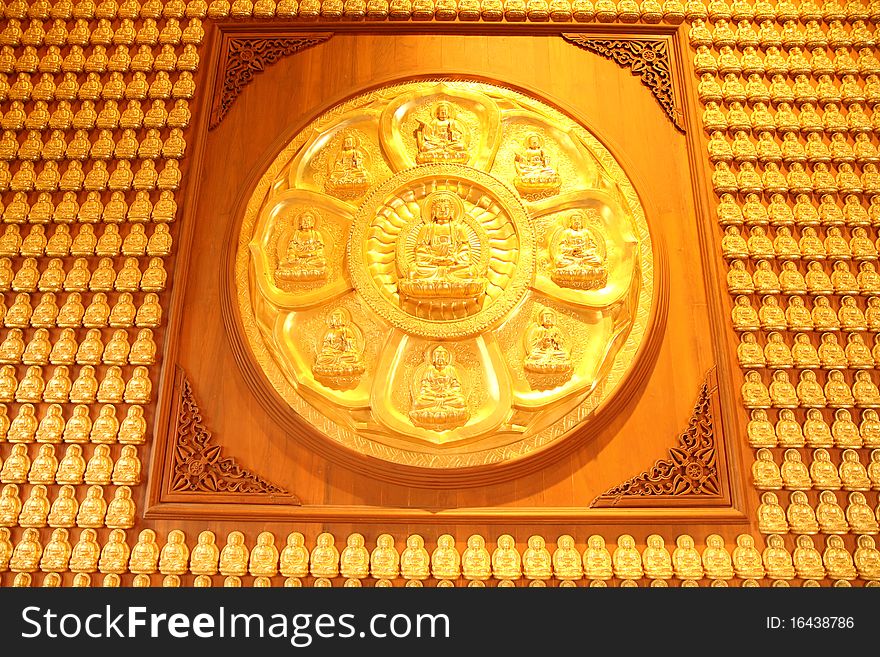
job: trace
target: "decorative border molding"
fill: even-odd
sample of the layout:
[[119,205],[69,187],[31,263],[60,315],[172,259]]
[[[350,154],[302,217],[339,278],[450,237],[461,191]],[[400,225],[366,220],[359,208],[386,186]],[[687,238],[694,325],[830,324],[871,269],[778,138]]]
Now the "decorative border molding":
[[627,505],[643,506],[646,499],[673,498],[678,501],[686,497],[703,503],[706,498],[721,496],[721,484],[717,459],[714,413],[717,386],[714,369],[707,373],[686,430],[679,436],[677,446],[669,449],[669,457],[658,461],[648,470],[611,489],[598,497],[590,504],[591,508],[597,508]]
[[256,75],[284,57],[294,54],[328,40],[333,34],[329,32],[323,33],[310,32],[306,33],[269,37],[256,36],[240,37],[224,37],[216,87],[218,91],[214,96],[211,107],[209,129],[213,129],[222,122],[237,97]]
[[279,503],[301,505],[301,501],[297,497],[262,477],[240,466],[234,458],[224,456],[221,446],[214,444],[212,433],[205,427],[191,384],[182,368],[177,365],[176,372],[178,399],[177,419],[173,434],[173,446],[168,491],[177,494],[186,493],[209,494],[211,502],[217,501],[214,497],[230,495],[229,502],[240,502],[243,496],[259,496],[264,503]]
[[668,42],[663,39],[626,38],[610,39],[597,38],[579,33],[562,33],[562,38],[578,47],[598,54],[611,60],[622,67],[629,68],[632,74],[640,77],[643,85],[648,87],[674,125],[681,133],[686,134],[682,111],[678,108],[674,93]]

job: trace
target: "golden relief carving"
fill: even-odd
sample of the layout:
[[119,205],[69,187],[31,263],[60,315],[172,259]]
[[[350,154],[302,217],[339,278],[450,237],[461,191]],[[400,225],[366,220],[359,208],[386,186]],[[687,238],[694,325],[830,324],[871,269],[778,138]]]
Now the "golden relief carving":
[[[383,88],[334,107],[292,140],[262,178],[245,212],[236,263],[239,306],[249,346],[273,386],[294,410],[331,440],[362,453],[390,461],[432,468],[451,468],[503,461],[534,451],[566,434],[610,397],[628,372],[646,332],[654,293],[653,252],[643,211],[629,182],[613,158],[582,126],[532,98],[487,84],[459,81],[430,81]],[[461,448],[437,452],[436,447],[453,443]]]

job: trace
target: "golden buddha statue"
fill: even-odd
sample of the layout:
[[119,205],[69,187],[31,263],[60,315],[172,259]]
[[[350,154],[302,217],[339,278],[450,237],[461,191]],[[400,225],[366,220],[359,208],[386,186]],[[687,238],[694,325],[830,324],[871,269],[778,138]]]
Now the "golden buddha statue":
[[801,332],[796,334],[794,340],[794,345],[791,350],[793,363],[796,367],[804,369],[814,369],[820,367],[820,359],[818,351],[812,344],[810,340],[810,336],[806,333]]
[[59,403],[64,403],[68,401],[71,387],[71,383],[67,366],[63,365],[55,366],[52,376],[46,383],[43,395],[43,400],[48,402]]
[[18,384],[15,394],[15,401],[37,403],[43,400],[43,392],[45,388],[45,383],[42,376],[42,368],[39,366],[30,366],[26,371],[25,375]]
[[777,494],[770,492],[766,492],[761,495],[761,503],[758,508],[757,512],[759,532],[766,534],[779,533],[787,533],[789,528],[785,512],[779,504]]
[[765,346],[762,354],[765,359],[768,366],[778,369],[785,369],[793,367],[793,359],[792,352],[783,340],[781,333],[775,331],[768,334],[768,340]]
[[800,397],[803,404],[805,400],[810,401],[813,397],[813,390],[804,390],[800,385],[804,383],[805,375],[808,381],[813,372],[809,370],[801,372],[801,380],[798,387],[801,392],[796,391],[795,387],[790,381],[787,371],[783,370],[775,370],[772,375],[772,379],[769,389],[769,394],[772,401],[772,405],[777,408],[796,408]]
[[125,384],[122,378],[119,366],[110,366],[107,370],[104,378],[101,382],[97,392],[97,400],[101,403],[122,403],[125,389]]
[[746,296],[742,295],[736,297],[732,312],[732,319],[736,330],[743,331],[749,331],[756,330],[760,327],[760,323],[758,314],[751,305],[750,299]]
[[101,357],[104,350],[104,346],[101,337],[101,330],[94,328],[87,331],[85,336],[78,346],[75,358],[76,363],[82,365],[97,365],[101,363]]
[[561,181],[558,172],[552,165],[544,146],[544,139],[537,133],[531,133],[526,136],[521,149],[514,156],[514,166],[516,173],[514,184],[518,191],[526,198],[542,198],[557,193],[561,185]]
[[341,144],[329,165],[326,186],[328,192],[342,198],[349,198],[359,196],[371,185],[371,177],[368,167],[368,155],[362,146],[360,136],[355,132],[346,132],[342,135]]
[[18,524],[23,527],[43,527],[47,526],[47,521],[50,510],[50,504],[47,498],[47,490],[44,484],[37,484],[32,487],[28,498],[24,501],[18,521]]
[[426,355],[426,361],[415,373],[415,384],[412,391],[413,401],[410,416],[414,424],[437,430],[442,430],[465,424],[469,416],[461,383],[450,353],[443,345],[435,345]]
[[108,321],[109,326],[116,328],[119,327],[129,327],[134,325],[138,311],[134,305],[132,294],[128,292],[123,292],[118,296],[117,300],[109,314]]
[[872,536],[863,535],[858,537],[857,542],[857,548],[853,556],[854,564],[857,570],[859,577],[864,580],[873,581],[880,579],[880,551],[877,550],[875,540]]
[[[85,362],[89,364],[95,364],[102,361],[106,364],[122,366],[128,364],[128,356],[130,349],[127,332],[121,329],[117,329],[113,334],[106,346],[102,346],[102,353],[96,362],[91,355]],[[79,348],[82,349],[82,343]],[[96,331],[98,329],[91,329]]]
[[100,547],[96,540],[96,533],[94,529],[85,529],[81,531],[78,542],[74,545],[69,563],[69,567],[72,572],[82,574],[96,572],[100,553]]
[[469,132],[464,123],[458,120],[453,105],[445,101],[437,104],[431,112],[431,117],[428,121],[417,120],[419,126],[415,132],[417,149],[416,160],[418,164],[438,162],[445,162],[466,163],[468,159]]
[[339,562],[340,556],[338,551],[334,544],[334,539],[333,535],[327,532],[322,532],[316,539],[316,545],[310,556],[310,572],[313,577],[330,579],[339,575]]
[[112,473],[112,483],[115,485],[125,485],[132,486],[140,483],[140,477],[141,465],[137,455],[136,447],[130,445],[126,445],[122,447],[119,457],[114,465]]
[[131,552],[129,562],[129,571],[134,574],[141,574],[148,575],[157,572],[158,562],[160,554],[159,548],[156,542],[156,533],[151,529],[144,529],[139,533],[137,541]]
[[[101,256],[117,256],[120,252],[123,239],[120,236],[118,227],[114,224],[110,224],[105,226],[100,238],[93,241],[95,254]],[[140,271],[134,272],[129,271],[126,275],[131,276],[134,274],[134,280],[126,281],[125,276],[123,276],[122,284],[136,291],[140,276]],[[119,283],[119,276],[118,274],[115,283]]]
[[67,420],[63,436],[64,442],[73,443],[85,443],[89,442],[89,434],[92,424],[89,414],[89,410],[88,406],[80,404],[74,407],[72,417]]
[[6,337],[0,345],[0,363],[12,364],[16,364],[20,362],[25,348],[25,344],[22,337],[22,331],[18,328],[13,328],[8,332]]
[[247,574],[247,570],[249,558],[249,551],[244,542],[244,535],[238,531],[232,531],[227,535],[226,544],[220,553],[219,558],[219,571],[222,575],[231,576],[241,576]]
[[274,536],[271,532],[263,531],[257,537],[257,542],[250,554],[249,571],[252,576],[269,578],[277,574],[278,568],[279,553],[274,544]]
[[77,485],[83,483],[83,479],[86,466],[86,463],[82,456],[82,448],[78,445],[74,444],[67,447],[64,456],[59,463],[55,478],[57,483],[64,484]]
[[134,524],[134,519],[136,511],[136,506],[131,497],[131,489],[127,486],[118,486],[114,494],[114,498],[110,502],[107,509],[106,520],[106,525],[111,528],[131,528]]
[[67,291],[74,291],[81,292],[87,290],[90,276],[88,268],[88,264],[85,258],[77,258],[68,272],[65,279],[64,288]]
[[432,574],[436,579],[446,581],[457,579],[461,573],[461,561],[460,556],[455,546],[454,538],[448,534],[443,534],[438,537],[437,542],[437,546],[432,553],[431,558],[431,568]]
[[325,246],[323,237],[316,227],[319,216],[316,210],[305,210],[296,219],[296,226],[288,242],[285,255],[279,262],[278,268],[275,273],[276,281],[293,281],[300,282],[321,280],[327,276],[327,260],[325,256]]
[[787,449],[784,454],[783,459],[783,464],[780,471],[784,488],[788,490],[809,490],[812,486],[812,482],[809,471],[806,465],[802,462],[800,453],[795,449]]
[[419,534],[412,534],[407,538],[406,543],[407,546],[401,555],[400,560],[400,566],[401,576],[409,581],[427,579],[430,575],[430,556],[424,546],[424,539]]
[[780,535],[771,535],[766,538],[766,546],[762,553],[762,561],[768,578],[775,580],[788,580],[794,578],[795,572],[791,554],[786,550],[784,540]]
[[524,369],[529,372],[541,374],[571,375],[572,367],[568,339],[562,329],[557,326],[556,312],[548,308],[543,308],[538,313],[537,320],[530,326],[525,335],[525,345],[526,357],[524,363]]
[[360,328],[352,322],[348,311],[341,307],[333,310],[327,318],[328,327],[323,336],[318,347],[315,363],[312,368],[313,374],[320,380],[324,380],[333,387],[353,383],[365,370],[363,359],[364,339]]
[[123,444],[129,444],[136,445],[145,443],[146,423],[143,417],[143,408],[139,406],[130,406],[125,417],[120,425],[118,437],[119,442]]
[[615,577],[622,579],[640,579],[644,574],[642,566],[641,557],[638,550],[635,546],[635,542],[632,536],[624,534],[618,537],[617,545],[612,554],[613,573]]
[[52,527],[74,527],[77,523],[77,517],[79,509],[79,505],[76,499],[74,485],[66,484],[60,487],[57,497],[53,502],[50,508],[47,520],[48,525]]
[[173,530],[168,533],[165,546],[161,550],[159,565],[159,572],[165,575],[181,575],[186,573],[189,560],[189,550],[185,543],[185,534],[180,530]]
[[5,402],[10,402],[14,400],[15,391],[17,386],[17,382],[14,365],[4,365],[0,370],[0,401]]
[[706,577],[723,580],[730,579],[734,576],[733,565],[731,556],[724,545],[724,540],[719,534],[711,534],[706,539],[706,548],[703,552],[702,559]]
[[810,468],[810,477],[813,483],[813,487],[817,489],[832,490],[839,490],[841,486],[841,482],[838,473],[837,467],[831,462],[829,452],[824,448],[816,448],[813,453],[813,458]]
[[846,361],[849,367],[856,369],[869,369],[875,367],[874,359],[871,350],[867,347],[860,333],[851,333],[847,338],[847,345],[845,351]]
[[190,556],[190,571],[195,575],[203,577],[207,577],[218,573],[218,564],[220,556],[220,552],[216,545],[216,536],[211,530],[204,530],[199,535],[197,541],[197,545],[193,547]]
[[79,527],[88,527],[95,528],[103,526],[104,517],[106,513],[106,503],[103,498],[103,489],[98,485],[92,485],[87,490],[86,496],[80,504],[76,522]]
[[647,537],[646,542],[646,547],[642,555],[645,576],[654,580],[666,580],[672,578],[673,574],[673,568],[671,556],[665,546],[663,538],[658,534],[652,534]]
[[774,461],[772,453],[769,449],[764,448],[757,450],[756,459],[752,466],[752,475],[755,488],[759,490],[774,490],[782,488],[783,482],[779,468]]
[[769,408],[771,404],[769,392],[761,379],[760,373],[756,371],[748,371],[745,375],[745,381],[742,386],[741,393],[744,401],[744,405],[748,408]]
[[[128,363],[135,365],[152,365],[155,361],[156,351],[156,347],[151,329],[141,329],[138,333],[134,342],[128,352]],[[127,334],[123,330],[122,334],[127,338]]]
[[298,532],[291,532],[287,538],[285,548],[281,551],[280,558],[280,573],[287,578],[301,578],[309,575],[309,555],[308,550],[305,546],[305,540],[302,534]]
[[760,323],[760,327],[769,331],[776,330],[783,330],[787,328],[787,318],[789,314],[796,311],[791,311],[791,307],[799,304],[803,305],[803,300],[799,297],[789,297],[789,310],[783,312],[779,305],[777,297],[769,294],[761,298],[761,307],[758,313]]
[[110,455],[110,448],[106,445],[102,444],[96,446],[91,457],[88,462],[85,473],[85,481],[88,484],[101,485],[106,485],[110,484],[113,465],[113,461]]
[[36,529],[28,528],[22,534],[21,539],[15,547],[9,562],[9,570],[16,573],[29,573],[36,572],[39,568],[39,564],[42,553],[42,547],[39,538],[39,534]]
[[861,408],[870,407],[876,407],[880,406],[880,391],[877,386],[872,380],[868,371],[864,370],[860,370],[855,372],[852,388],[852,397],[856,406]]
[[126,542],[126,537],[124,531],[118,529],[114,529],[109,533],[107,542],[101,550],[98,566],[99,571],[106,574],[113,574],[117,575],[126,573],[130,557],[130,550]]
[[839,475],[841,483],[843,489],[849,491],[866,491],[870,490],[872,485],[866,469],[860,462],[858,452],[852,449],[845,449],[842,455],[842,461],[839,467]]
[[125,387],[124,399],[126,403],[135,404],[145,404],[150,402],[152,385],[149,378],[149,370],[144,366],[136,366],[133,371],[131,379],[128,382]]
[[747,426],[747,433],[749,445],[755,448],[775,447],[777,443],[773,424],[767,418],[766,410],[762,409],[756,409],[751,411],[750,420]]
[[95,377],[94,365],[84,365],[80,370],[76,380],[73,383],[70,390],[70,401],[77,404],[86,404],[95,402],[98,387],[98,383]]
[[877,271],[873,262],[866,261],[859,264],[859,273],[856,278],[857,284],[860,291],[864,294],[875,294],[880,293],[880,275]]
[[876,410],[872,409],[866,409],[862,411],[862,420],[859,426],[859,431],[862,442],[865,447],[875,447],[880,446],[880,419]]
[[27,481],[32,484],[53,484],[55,481],[55,474],[58,467],[58,463],[55,453],[54,446],[50,444],[44,444],[40,446],[37,456],[33,460],[29,469]]
[[[514,580],[518,579],[522,576],[521,557],[515,546],[515,542],[512,536],[508,534],[503,534],[497,538],[497,547],[493,552],[491,557],[492,573],[495,578],[501,580]],[[577,565],[580,566],[580,556],[578,553],[577,558]]]
[[859,428],[852,419],[850,411],[842,408],[835,411],[835,419],[832,425],[832,436],[835,447],[861,447],[862,441],[859,432]]
[[121,243],[121,250],[124,256],[141,256],[145,255],[148,240],[146,236],[143,224],[137,223],[131,226],[128,234]]
[[851,533],[858,534],[877,534],[880,530],[880,525],[872,509],[867,503],[864,493],[860,491],[852,491],[848,497],[848,504],[845,514],[846,520],[850,527]]
[[377,579],[387,579],[392,580],[398,576],[399,568],[399,555],[394,545],[394,538],[389,534],[380,534],[376,540],[377,545],[370,554],[370,574]]
[[485,540],[481,535],[475,534],[468,538],[467,543],[467,547],[462,556],[462,569],[465,579],[472,580],[487,580],[491,575],[491,561],[489,553],[485,547]]
[[146,245],[146,254],[153,256],[165,256],[170,255],[172,247],[172,239],[167,224],[159,224],[154,227],[152,235],[149,238]]
[[803,491],[799,490],[791,493],[789,500],[789,506],[786,513],[786,516],[792,533],[799,534],[813,534],[818,533],[819,529],[815,513],[806,495]]
[[826,573],[820,553],[815,548],[812,537],[804,535],[797,538],[793,559],[795,569],[797,576],[803,579],[810,579],[819,580],[824,578]]
[[71,292],[59,310],[56,322],[59,327],[64,327],[68,328],[81,326],[85,310],[81,302],[81,295],[77,292]]
[[17,484],[10,483],[5,485],[0,493],[0,527],[12,527],[17,526],[18,520],[21,510],[22,504],[19,498],[19,488]]
[[[52,574],[56,574],[67,570],[72,550],[69,540],[69,533],[67,529],[63,528],[56,528],[52,533],[49,541],[43,550],[39,566],[42,571]],[[0,562],[2,562],[2,557],[0,557]]]
[[[546,543],[543,537],[539,535],[532,535],[527,542],[528,547],[523,554],[522,559],[524,575],[528,580],[545,580],[550,579],[552,572],[552,562],[550,553],[546,547]],[[580,556],[578,553],[578,569],[581,573],[578,577],[582,576],[582,571],[580,564]]]
[[834,333],[829,332],[822,335],[820,346],[817,352],[820,364],[823,368],[830,369],[837,369],[846,368],[847,364],[845,352],[838,342],[837,335]]
[[840,506],[834,493],[828,489],[820,493],[818,506],[816,508],[816,516],[819,526],[820,531],[827,534],[846,534],[849,530],[844,511]]

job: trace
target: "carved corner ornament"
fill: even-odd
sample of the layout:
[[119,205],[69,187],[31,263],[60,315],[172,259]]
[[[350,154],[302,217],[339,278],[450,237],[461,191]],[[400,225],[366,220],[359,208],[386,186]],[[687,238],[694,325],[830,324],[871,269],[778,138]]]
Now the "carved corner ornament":
[[213,495],[209,501],[238,502],[244,495],[249,501],[256,496],[267,496],[260,502],[301,505],[301,501],[295,496],[261,476],[244,468],[233,458],[224,455],[221,446],[214,444],[212,433],[206,428],[193,393],[192,386],[182,369],[177,367],[178,410],[173,434],[174,446],[170,482],[170,493],[206,493],[229,498],[225,500],[219,500]]
[[216,89],[211,108],[209,129],[213,129],[222,122],[237,97],[256,75],[281,59],[328,40],[333,33],[306,33],[271,37],[253,36],[225,38],[217,76]]
[[662,39],[605,39],[577,33],[563,33],[562,37],[573,45],[598,54],[611,60],[619,66],[629,68],[632,74],[640,77],[642,82],[652,93],[676,128],[682,133],[686,133],[681,110],[677,105],[674,93],[668,42]]
[[648,470],[618,485],[595,498],[591,504],[590,508],[601,508],[644,503],[646,499],[655,499],[660,496],[681,501],[688,499],[700,501],[721,496],[721,486],[717,455],[715,418],[713,410],[717,389],[713,370],[708,373],[700,389],[699,397],[693,411],[686,430],[679,436],[677,446],[669,449],[668,458],[659,460]]

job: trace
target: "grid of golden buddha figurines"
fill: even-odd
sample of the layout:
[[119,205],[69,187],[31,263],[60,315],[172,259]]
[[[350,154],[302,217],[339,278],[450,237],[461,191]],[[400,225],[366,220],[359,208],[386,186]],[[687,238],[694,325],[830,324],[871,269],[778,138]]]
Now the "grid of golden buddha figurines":
[[[71,528],[82,527],[82,541],[101,540],[105,532],[133,528],[137,515],[132,488],[143,482],[139,446],[145,444],[149,431],[144,410],[153,398],[152,381],[162,317],[167,261],[172,251],[171,222],[175,221],[190,110],[208,6],[202,2],[61,1],[11,2],[0,5],[0,208],[0,388],[0,537],[20,545],[24,556],[36,543],[53,578],[62,583],[56,567],[59,539]],[[11,558],[0,548],[0,572],[7,569]],[[105,551],[110,555],[119,535],[112,533]],[[22,569],[18,583],[30,574]]]
[[[847,579],[856,572],[850,554],[860,563],[878,530],[878,489],[880,485],[880,378],[880,276],[878,270],[880,211],[880,156],[876,135],[880,125],[880,63],[876,57],[878,3],[728,3],[712,0],[703,16],[690,15],[688,29],[710,165],[727,287],[732,300],[731,319],[738,338],[736,357],[745,374],[740,393],[750,416],[745,438],[755,450],[751,483],[762,493],[757,515],[758,531],[766,536],[767,550],[784,549],[784,535],[796,536],[795,558],[780,556],[775,571],[808,580]],[[833,565],[815,548],[811,534],[825,534],[825,548],[846,556]]]
[[181,530],[170,530],[162,545],[154,530],[146,529],[128,536],[120,527],[106,533],[102,547],[95,529],[86,524],[75,542],[67,526],[57,527],[43,537],[36,528],[26,528],[17,543],[11,542],[9,530],[0,528],[0,573],[9,570],[13,586],[59,586],[65,578],[75,586],[118,586],[123,583],[136,586],[312,586],[316,587],[405,586],[551,586],[570,587],[759,586],[766,577],[776,587],[800,579],[800,586],[817,586],[825,577],[835,580],[834,586],[845,586],[858,579],[868,586],[878,586],[880,555],[872,535],[859,536],[852,555],[841,536],[829,535],[817,549],[815,538],[806,534],[790,539],[792,549],[786,548],[786,538],[777,534],[768,536],[766,548],[759,550],[750,534],[740,534],[731,549],[718,534],[709,535],[699,551],[691,535],[679,535],[670,547],[659,533],[646,536],[644,547],[638,547],[632,535],[620,535],[611,549],[600,535],[589,536],[581,549],[570,534],[557,537],[552,552],[543,536],[533,534],[520,550],[511,535],[501,534],[492,546],[479,534],[468,537],[465,550],[458,550],[454,536],[440,535],[430,552],[423,537],[414,533],[398,544],[390,533],[375,538],[375,547],[367,547],[364,536],[356,532],[347,536],[343,547],[331,533],[319,534],[310,550],[300,532],[291,532],[280,546],[272,532],[261,532],[249,549],[244,534],[232,530],[221,548],[213,531],[202,531],[190,545]]

